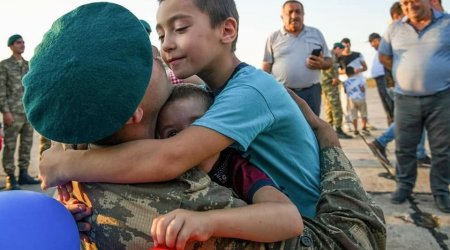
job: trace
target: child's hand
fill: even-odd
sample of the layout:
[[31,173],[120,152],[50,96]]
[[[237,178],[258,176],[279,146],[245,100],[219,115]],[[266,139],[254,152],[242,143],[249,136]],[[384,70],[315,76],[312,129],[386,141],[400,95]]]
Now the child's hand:
[[154,241],[155,245],[162,245],[179,250],[183,250],[188,241],[207,241],[213,234],[212,220],[206,212],[197,212],[180,209],[177,209],[165,215],[160,216],[153,220],[151,230],[151,234]]
[[62,202],[66,202],[68,201],[72,198],[71,195],[71,194],[73,190],[72,182],[70,182],[63,185],[57,186],[58,195],[58,199]]
[[365,87],[364,86],[360,86],[360,89],[362,93],[365,93]]
[[62,202],[66,208],[72,215],[77,223],[78,229],[81,232],[86,232],[90,231],[91,227],[91,224],[83,220],[88,216],[92,215],[92,209],[83,203],[78,200],[74,198],[73,198],[68,201],[62,201]]
[[62,144],[56,143],[42,154],[41,159],[39,166],[41,183],[41,189],[46,190],[47,188],[59,185],[63,185],[69,182],[70,180],[64,178],[64,168],[65,164],[60,164],[64,161],[60,158],[62,158],[62,154],[64,151]]

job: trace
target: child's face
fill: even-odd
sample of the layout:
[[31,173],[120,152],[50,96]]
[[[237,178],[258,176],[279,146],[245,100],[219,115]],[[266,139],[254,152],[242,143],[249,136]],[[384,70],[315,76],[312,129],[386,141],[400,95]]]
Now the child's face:
[[160,139],[164,139],[175,135],[187,127],[191,125],[194,121],[202,116],[206,111],[205,106],[202,101],[192,97],[190,98],[180,99],[166,105],[161,109],[158,120],[157,133]]
[[196,74],[200,74],[211,71],[209,69],[219,62],[219,55],[224,49],[221,43],[219,28],[212,28],[210,22],[209,16],[199,10],[191,0],[180,1],[176,0],[165,0],[160,5],[157,12],[157,24],[156,29],[161,42],[161,55],[178,78],[186,78]]

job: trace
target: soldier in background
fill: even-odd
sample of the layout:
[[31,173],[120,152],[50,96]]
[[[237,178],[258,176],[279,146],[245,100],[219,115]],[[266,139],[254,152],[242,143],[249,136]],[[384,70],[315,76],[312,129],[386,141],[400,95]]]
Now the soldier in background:
[[332,67],[326,70],[322,70],[320,79],[323,93],[325,108],[325,119],[330,125],[334,126],[337,134],[339,138],[344,139],[349,139],[353,137],[345,133],[342,129],[342,118],[343,116],[342,107],[339,94],[339,75],[338,70],[339,64],[336,59],[341,55],[344,48],[345,48],[343,44],[339,43],[334,43],[332,51],[333,63]]
[[[5,147],[3,153],[3,157],[2,162],[6,175],[7,173],[5,190],[9,190],[20,189],[19,185],[28,184],[38,184],[41,182],[31,177],[28,173],[33,136],[33,129],[29,123],[24,113],[22,102],[23,91],[22,78],[29,70],[28,62],[22,57],[25,47],[24,41],[20,35],[14,34],[8,40],[7,44],[13,53],[11,57],[0,62],[0,110],[3,114],[4,130],[5,137],[4,138]],[[20,134],[19,155],[18,165],[20,172],[18,182],[15,177],[15,161],[14,156],[16,149],[17,138]]]

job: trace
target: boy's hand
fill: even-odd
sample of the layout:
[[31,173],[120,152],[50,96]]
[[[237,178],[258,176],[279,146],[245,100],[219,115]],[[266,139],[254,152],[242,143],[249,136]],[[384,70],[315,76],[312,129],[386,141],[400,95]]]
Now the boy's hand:
[[214,230],[213,230],[211,218],[204,212],[197,212],[180,209],[177,209],[165,215],[160,216],[153,220],[151,231],[151,235],[156,246],[161,245],[180,250],[184,249],[188,241],[207,241],[213,234]]
[[362,93],[365,93],[365,87],[364,86],[360,86],[360,89]]
[[52,147],[45,151],[42,154],[39,166],[41,183],[41,189],[45,190],[50,187],[61,185],[68,183],[70,180],[63,178],[64,169],[63,168],[67,165],[63,163],[63,155],[64,149],[62,145],[63,144],[55,143]]
[[310,126],[313,130],[321,148],[332,146],[341,147],[339,140],[335,132],[328,123],[322,120],[317,116],[313,112],[306,102],[301,98],[296,95],[292,90],[286,88],[288,92],[297,104],[301,110],[304,115]]

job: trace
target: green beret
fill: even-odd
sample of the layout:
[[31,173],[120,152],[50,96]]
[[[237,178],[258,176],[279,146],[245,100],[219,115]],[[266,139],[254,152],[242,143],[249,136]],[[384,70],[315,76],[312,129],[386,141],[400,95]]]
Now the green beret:
[[30,69],[23,79],[24,91],[23,102],[27,118],[33,127],[42,135],[54,141],[72,144],[91,143],[107,137],[121,129],[137,108],[148,86],[152,69],[152,49],[148,35],[142,27],[141,23],[130,11],[119,5],[110,3],[91,3],[79,7],[64,15],[54,22],[51,28],[44,36],[42,41],[35,50],[34,56],[30,61]]
[[148,34],[150,34],[152,31],[150,26],[149,23],[144,20],[141,19],[140,21],[144,27]]
[[335,44],[334,42],[333,49],[337,48],[344,49],[345,47],[342,43],[338,42],[336,42]]
[[16,40],[17,42],[17,40],[22,38],[22,36],[18,34],[13,34],[15,35],[10,36],[8,39],[7,45],[8,47],[12,45]]

